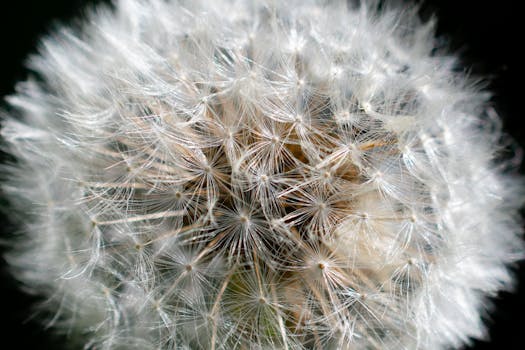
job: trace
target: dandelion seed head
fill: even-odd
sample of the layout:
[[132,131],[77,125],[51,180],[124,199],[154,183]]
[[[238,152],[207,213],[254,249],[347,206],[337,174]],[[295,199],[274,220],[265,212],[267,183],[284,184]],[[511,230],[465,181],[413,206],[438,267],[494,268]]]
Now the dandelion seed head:
[[454,58],[436,49],[432,22],[421,23],[415,7],[377,6],[376,2],[352,6],[345,1],[248,1],[242,0],[192,1],[120,0],[111,9],[99,7],[79,29],[62,28],[41,42],[40,53],[28,61],[36,76],[18,84],[16,93],[7,99],[12,111],[3,121],[2,132],[7,151],[18,160],[2,167],[8,175],[2,188],[22,217],[23,232],[7,257],[20,281],[49,300],[41,307],[52,314],[47,324],[81,339],[87,349],[443,349],[459,346],[486,335],[479,315],[485,311],[488,296],[513,286],[508,266],[524,256],[518,214],[523,192],[520,179],[502,170],[506,163],[496,159],[502,136],[497,118],[487,105],[489,96],[465,78]]

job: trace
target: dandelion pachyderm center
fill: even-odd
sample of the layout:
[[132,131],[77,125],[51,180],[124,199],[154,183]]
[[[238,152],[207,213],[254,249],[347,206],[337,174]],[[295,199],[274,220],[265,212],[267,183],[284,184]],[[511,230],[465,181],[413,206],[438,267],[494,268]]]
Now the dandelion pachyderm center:
[[5,118],[1,132],[16,163],[3,166],[10,175],[2,187],[20,213],[24,232],[7,258],[21,281],[48,299],[41,309],[50,311],[48,324],[71,335],[88,349],[438,349],[462,346],[472,337],[485,336],[480,316],[486,307],[487,296],[512,284],[506,265],[523,257],[517,213],[521,200],[519,181],[502,170],[504,163],[494,161],[502,137],[495,112],[486,105],[489,97],[459,72],[455,58],[436,49],[432,22],[420,23],[416,8],[379,7],[375,2],[353,6],[345,1],[197,1],[121,0],[111,9],[99,7],[79,29],[62,28],[41,42],[40,53],[29,61],[35,77],[17,85],[17,93],[8,98],[13,116]]

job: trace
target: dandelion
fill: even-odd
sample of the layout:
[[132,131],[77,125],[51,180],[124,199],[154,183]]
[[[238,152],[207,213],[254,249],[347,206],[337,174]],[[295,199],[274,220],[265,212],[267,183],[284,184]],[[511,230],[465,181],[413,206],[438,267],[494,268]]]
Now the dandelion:
[[520,181],[505,170],[508,164],[498,158],[503,138],[495,112],[487,106],[489,96],[458,70],[455,58],[436,49],[432,21],[422,24],[414,7],[377,6],[376,2],[353,5],[345,1],[192,1],[120,0],[111,8],[100,7],[79,29],[62,28],[41,42],[40,53],[29,60],[34,76],[17,85],[17,92],[7,99],[13,112],[3,120],[2,131],[6,150],[17,160],[2,166],[7,175],[2,188],[20,214],[23,230],[7,257],[15,276],[30,290],[47,298],[41,307],[48,325],[81,341],[86,349],[439,349],[459,347],[486,334],[480,316],[487,309],[488,297],[513,285],[508,266],[523,257],[518,211],[523,193]]

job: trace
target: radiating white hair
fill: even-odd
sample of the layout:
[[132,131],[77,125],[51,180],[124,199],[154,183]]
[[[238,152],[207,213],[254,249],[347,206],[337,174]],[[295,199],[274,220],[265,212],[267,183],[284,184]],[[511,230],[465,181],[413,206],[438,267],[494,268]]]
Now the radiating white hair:
[[3,122],[2,135],[16,161],[1,168],[9,174],[3,185],[23,229],[8,258],[15,276],[33,291],[48,298],[42,308],[51,312],[50,326],[72,333],[90,349],[443,349],[460,346],[485,334],[480,316],[487,308],[487,297],[512,286],[508,265],[523,257],[518,210],[524,197],[520,180],[506,171],[509,162],[495,160],[504,140],[496,114],[487,103],[489,96],[457,69],[457,59],[437,49],[432,22],[419,22],[416,8],[350,4],[345,1],[294,1],[232,0],[196,1],[118,0],[112,9],[98,7],[78,29],[62,28],[41,42],[40,53],[29,60],[34,77],[17,85],[17,93],[7,98],[12,110]]

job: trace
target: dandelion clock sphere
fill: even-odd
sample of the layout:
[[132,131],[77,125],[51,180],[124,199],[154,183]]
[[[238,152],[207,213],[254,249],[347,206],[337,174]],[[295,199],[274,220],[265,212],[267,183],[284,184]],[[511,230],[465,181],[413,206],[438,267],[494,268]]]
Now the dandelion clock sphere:
[[432,22],[419,21],[416,9],[330,1],[192,1],[120,0],[111,8],[97,8],[78,29],[61,28],[42,42],[40,53],[29,60],[34,77],[17,85],[17,92],[8,97],[9,113],[2,120],[4,147],[14,160],[3,166],[3,189],[15,211],[23,213],[22,232],[6,257],[14,274],[26,288],[46,298],[47,324],[79,341],[84,349],[455,349],[485,334],[480,315],[485,311],[488,297],[512,286],[508,266],[523,256],[518,210],[522,200],[521,180],[505,173],[506,162],[495,160],[502,138],[498,119],[487,103],[489,96],[458,71],[455,58],[437,51]]

